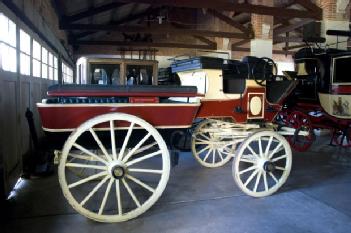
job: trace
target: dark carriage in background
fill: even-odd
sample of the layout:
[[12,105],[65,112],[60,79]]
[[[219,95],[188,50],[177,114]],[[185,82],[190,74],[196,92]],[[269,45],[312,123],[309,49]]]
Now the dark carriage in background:
[[284,124],[297,129],[297,131],[301,129],[311,131],[310,137],[304,137],[292,136],[288,138],[293,148],[299,151],[304,151],[308,149],[314,140],[313,133],[313,129],[329,129],[333,131],[331,143],[343,146],[351,146],[350,136],[351,110],[351,77],[350,73],[351,61],[351,52],[344,51],[333,49],[321,49],[303,48],[296,53],[294,57],[295,67],[295,72],[285,72],[290,79],[298,81],[298,85],[290,97],[286,99],[284,109],[282,113],[278,115],[278,121]]

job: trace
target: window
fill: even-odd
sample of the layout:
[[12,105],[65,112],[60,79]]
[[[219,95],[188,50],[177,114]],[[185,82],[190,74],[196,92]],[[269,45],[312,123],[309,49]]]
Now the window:
[[30,37],[27,33],[22,30],[20,30],[20,69],[20,73],[24,75],[30,75],[30,57],[31,53],[30,44]]
[[54,80],[56,80],[57,82],[58,78],[58,60],[56,56],[53,56],[53,61],[54,75]]
[[0,14],[0,48],[1,66],[3,70],[12,72],[16,72],[17,68],[16,44],[16,24],[7,17],[1,13]]
[[63,83],[73,83],[73,69],[72,69],[69,67],[63,62],[62,63],[62,75]]
[[49,66],[48,70],[49,74],[48,77],[51,81],[52,80],[54,79],[53,75],[54,77],[53,68],[53,54],[49,52],[48,57],[48,68]]
[[348,74],[351,62],[351,57],[349,56],[346,56],[337,58],[334,59],[333,76],[333,83],[351,83],[351,79],[349,75]]
[[36,77],[41,77],[41,46],[38,42],[33,39],[33,76]]
[[47,79],[48,77],[48,52],[46,48],[42,47],[42,60],[41,58],[42,64],[41,77]]

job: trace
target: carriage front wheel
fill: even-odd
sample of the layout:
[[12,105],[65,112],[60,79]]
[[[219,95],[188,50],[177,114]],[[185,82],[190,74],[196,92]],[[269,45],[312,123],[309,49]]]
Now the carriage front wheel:
[[192,139],[191,143],[192,149],[192,153],[195,158],[201,165],[205,167],[212,168],[220,167],[224,165],[229,162],[233,155],[235,150],[236,144],[233,144],[232,141],[224,140],[217,132],[219,125],[214,123],[217,122],[210,119],[207,119],[199,123],[199,124],[195,129],[192,135]]
[[[168,149],[162,137],[154,127],[140,118],[132,115],[120,113],[111,113],[95,117],[82,124],[70,135],[65,144],[62,153],[58,170],[59,180],[64,195],[72,207],[81,214],[91,219],[102,222],[119,222],[134,218],[148,210],[158,199],[164,190],[168,181],[170,170],[170,161]],[[77,176],[71,168],[85,168],[84,176]]]
[[286,139],[284,137],[273,131],[261,131],[253,134],[244,141],[242,143],[236,153],[233,163],[232,170],[234,179],[239,188],[248,195],[255,197],[262,197],[270,195],[276,192],[286,181],[290,173],[292,162],[292,154],[290,146]]

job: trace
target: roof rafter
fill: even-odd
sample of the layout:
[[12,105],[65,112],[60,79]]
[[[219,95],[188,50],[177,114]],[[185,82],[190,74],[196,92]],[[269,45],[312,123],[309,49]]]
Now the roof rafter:
[[76,21],[102,13],[108,11],[118,8],[126,4],[127,3],[113,2],[111,3],[110,3],[96,7],[91,8],[85,11],[72,15],[68,16],[64,16],[64,21],[69,23],[72,22]]
[[251,33],[250,30],[243,25],[235,21],[231,18],[225,15],[220,12],[216,11],[218,10],[208,9],[210,10],[206,11],[215,17],[226,23],[239,30],[245,34],[246,34],[249,38]]
[[276,16],[286,18],[307,18],[322,19],[322,15],[317,12],[310,12],[305,10],[287,9],[283,9],[279,7],[272,7],[261,5],[256,5],[248,3],[234,3],[227,1],[219,0],[221,1],[205,0],[191,0],[193,1],[185,0],[115,0],[121,2],[127,2],[142,3],[154,5],[174,6],[176,7],[199,8],[204,8],[213,9],[221,11],[228,11],[243,12],[259,14]]
[[193,44],[183,43],[173,43],[169,42],[165,43],[142,42],[136,42],[116,41],[94,41],[85,41],[79,40],[81,41],[75,41],[75,45],[82,45],[103,46],[120,46],[141,47],[155,47],[176,48],[181,48],[202,49],[207,49],[212,50],[216,49],[216,46],[208,45]]
[[216,31],[207,30],[185,29],[180,29],[165,27],[151,27],[129,26],[114,25],[108,24],[110,25],[96,24],[65,24],[61,25],[60,29],[71,30],[80,30],[103,31],[116,31],[120,32],[139,33],[163,34],[170,34],[187,35],[194,36],[192,35],[211,37],[221,37],[234,38],[243,39],[247,38],[247,34],[230,32]]

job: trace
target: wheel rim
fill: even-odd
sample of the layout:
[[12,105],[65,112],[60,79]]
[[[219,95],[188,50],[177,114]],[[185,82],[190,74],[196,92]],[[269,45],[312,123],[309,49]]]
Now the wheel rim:
[[235,152],[236,143],[234,145],[231,141],[225,140],[218,136],[214,133],[210,133],[205,130],[213,128],[211,120],[205,120],[199,124],[196,128],[192,136],[192,153],[197,161],[202,165],[209,168],[213,168],[222,166],[229,162]]
[[[294,150],[301,152],[308,150],[311,146],[314,140],[315,139],[311,122],[309,116],[303,113],[296,111],[291,113],[288,117],[287,122],[289,126],[294,128],[295,130],[296,128],[296,132],[294,135],[288,136],[287,135],[287,139]],[[301,131],[306,131],[309,133],[308,136],[301,136],[297,134]]]
[[232,169],[234,179],[240,189],[248,195],[256,197],[262,197],[270,195],[277,191],[286,181],[290,173],[292,161],[292,155],[289,143],[288,143],[284,137],[272,131],[262,131],[252,135],[241,144],[235,156]]
[[[148,210],[159,198],[166,186],[170,171],[170,159],[166,144],[155,128],[145,121],[135,116],[121,113],[111,113],[92,118],[78,127],[69,137],[64,146],[58,172],[60,184],[66,199],[77,212],[91,219],[102,222],[119,222],[134,218]],[[102,153],[98,155],[80,144],[89,136]],[[97,134],[96,129],[104,124],[109,127],[107,133],[108,144],[102,140],[103,136]],[[70,168],[77,168],[82,167],[89,171],[84,177],[72,175]],[[127,126],[126,131],[115,130],[123,124]],[[94,157],[93,163],[89,163],[88,157]],[[131,139],[137,136],[136,143]],[[71,161],[71,157],[75,157],[77,160]],[[122,146],[117,148],[118,144]]]

